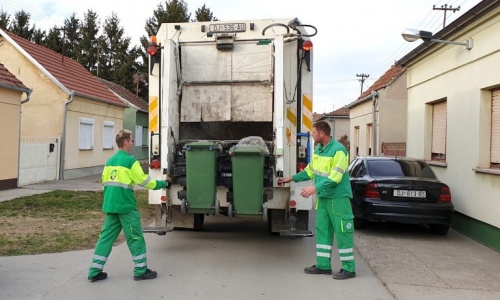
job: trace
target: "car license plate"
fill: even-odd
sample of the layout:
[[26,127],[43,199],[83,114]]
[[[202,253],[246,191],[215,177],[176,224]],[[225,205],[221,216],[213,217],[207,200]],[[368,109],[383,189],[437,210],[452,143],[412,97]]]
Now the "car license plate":
[[395,190],[394,189],[393,194],[395,197],[401,197],[420,198],[426,198],[426,191],[408,190]]
[[209,27],[209,31],[213,33],[235,32],[244,32],[246,29],[246,23],[228,23],[226,24],[210,24]]

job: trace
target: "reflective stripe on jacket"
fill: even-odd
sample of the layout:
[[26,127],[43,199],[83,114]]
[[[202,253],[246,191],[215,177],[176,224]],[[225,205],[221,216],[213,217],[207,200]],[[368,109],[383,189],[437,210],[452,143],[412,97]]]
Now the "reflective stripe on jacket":
[[346,148],[339,142],[332,138],[326,146],[320,144],[316,147],[311,161],[304,170],[294,175],[292,178],[294,182],[308,180],[314,178],[314,184],[317,191],[316,193],[319,198],[330,198],[347,197],[352,198],[352,192],[348,173],[346,173],[349,161],[349,157]]
[[149,189],[158,189],[166,186],[161,183],[151,179],[148,175],[144,173],[140,164],[135,158],[123,150],[120,150],[109,159],[104,168],[102,175],[102,180],[104,191],[104,199],[102,211],[108,213],[125,213],[137,209],[137,205],[133,190],[133,185],[138,184]]

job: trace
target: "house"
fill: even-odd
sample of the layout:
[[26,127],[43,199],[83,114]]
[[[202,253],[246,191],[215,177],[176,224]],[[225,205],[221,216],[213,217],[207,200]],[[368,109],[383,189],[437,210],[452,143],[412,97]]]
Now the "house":
[[124,110],[124,117],[123,128],[133,132],[135,144],[132,152],[136,159],[140,161],[144,164],[146,163],[149,156],[149,132],[148,128],[149,122],[149,114],[148,104],[143,100],[122,86],[112,82],[102,79],[98,79],[120,99],[129,106]]
[[350,125],[350,155],[351,159],[357,156],[376,155],[392,155],[405,156],[406,129],[407,115],[406,68],[400,66],[394,65],[379,78],[355,101],[345,106],[349,109]]
[[432,36],[432,40],[420,45],[396,63],[407,68],[408,106],[407,155],[426,159],[438,177],[450,186],[452,197],[456,212],[452,222],[453,228],[495,249],[500,250],[500,61],[500,0],[486,0],[479,3],[447,26]]
[[[25,84],[33,89],[29,102],[23,105],[23,114],[21,120],[21,160],[28,163],[20,167],[19,186],[54,179],[70,179],[100,173],[106,161],[115,151],[115,134],[123,125],[124,110],[127,106],[102,83],[76,61],[8,32],[0,30],[0,62]],[[44,144],[43,148],[49,149],[48,153],[33,151],[23,151],[23,149]]]
[[337,140],[341,139],[344,136],[349,137],[349,110],[345,107],[332,111],[332,112],[319,115],[315,113],[313,117],[315,122],[319,121],[323,121],[327,122],[330,126],[332,130],[333,137]]
[[2,166],[0,169],[0,190],[13,189],[18,187],[20,142],[21,106],[30,100],[31,91],[2,64],[0,64],[0,128],[2,128],[2,141],[0,144],[0,161]]

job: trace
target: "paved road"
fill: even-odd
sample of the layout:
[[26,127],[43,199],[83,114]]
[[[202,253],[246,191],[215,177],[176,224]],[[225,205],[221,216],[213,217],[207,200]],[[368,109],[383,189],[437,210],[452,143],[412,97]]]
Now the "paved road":
[[[315,242],[313,238],[285,239],[267,235],[265,223],[255,220],[228,221],[225,217],[207,218],[204,232],[184,231],[175,231],[164,236],[147,234],[149,265],[160,273],[158,279],[136,283],[132,278],[132,263],[126,244],[115,247],[106,268],[110,278],[102,282],[90,283],[85,279],[93,250],[77,251],[54,254],[0,257],[0,299],[177,299],[345,299],[356,300],[389,299],[500,300],[500,254],[452,230],[445,236],[432,235],[425,227],[390,224],[376,224],[355,233],[357,268],[358,278],[345,281],[335,281],[330,276],[318,275],[307,275],[302,272],[303,267],[313,264],[315,259]],[[0,191],[0,201],[55,189],[100,190],[99,178],[94,176],[83,179],[49,182],[11,191]],[[334,270],[339,268],[338,260],[334,258]]]

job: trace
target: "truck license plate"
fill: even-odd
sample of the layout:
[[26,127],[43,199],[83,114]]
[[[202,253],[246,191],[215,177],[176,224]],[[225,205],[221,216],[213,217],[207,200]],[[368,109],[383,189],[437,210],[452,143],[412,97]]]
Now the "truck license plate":
[[228,23],[226,24],[210,24],[209,27],[209,31],[213,33],[233,32],[244,32],[246,29],[246,23]]

